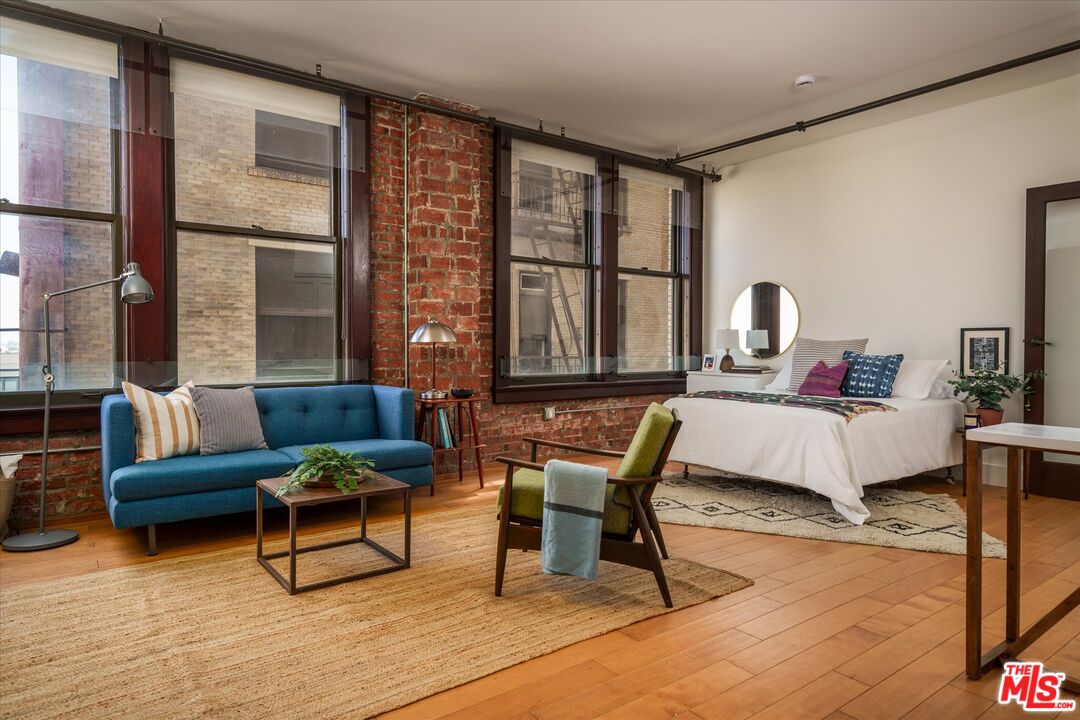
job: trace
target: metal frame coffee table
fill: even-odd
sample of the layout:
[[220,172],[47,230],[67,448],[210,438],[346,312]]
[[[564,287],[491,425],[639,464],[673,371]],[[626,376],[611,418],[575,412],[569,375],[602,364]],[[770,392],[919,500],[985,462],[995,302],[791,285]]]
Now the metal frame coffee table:
[[[284,477],[260,480],[256,482],[257,505],[257,522],[256,553],[258,562],[290,595],[410,568],[411,542],[411,486],[381,474],[372,472],[355,492],[343,493],[336,488],[298,488],[276,498],[277,491],[288,479]],[[297,556],[304,553],[338,547],[351,544],[365,544],[390,560],[392,564],[372,570],[300,585],[296,581]],[[352,500],[360,498],[361,508],[360,535],[356,537],[297,548],[297,511],[301,507]],[[404,500],[404,558],[387,549],[367,536],[367,507],[370,496],[401,494]],[[287,506],[289,514],[289,550],[263,554],[263,493],[267,493]],[[287,580],[268,560],[289,557],[289,575]]]

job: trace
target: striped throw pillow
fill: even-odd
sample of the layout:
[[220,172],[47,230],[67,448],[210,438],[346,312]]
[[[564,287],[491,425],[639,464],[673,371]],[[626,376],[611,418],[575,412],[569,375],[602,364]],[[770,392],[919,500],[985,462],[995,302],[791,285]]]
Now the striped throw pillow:
[[832,341],[824,341],[801,337],[796,337],[791,364],[792,368],[791,381],[787,390],[797,393],[810,371],[820,360],[830,367],[837,364],[842,360],[845,350],[863,354],[868,344],[868,338]]
[[126,382],[122,384],[124,394],[133,406],[136,426],[136,462],[164,459],[179,455],[198,453],[200,448],[200,425],[191,394],[193,383],[189,382],[164,396]]

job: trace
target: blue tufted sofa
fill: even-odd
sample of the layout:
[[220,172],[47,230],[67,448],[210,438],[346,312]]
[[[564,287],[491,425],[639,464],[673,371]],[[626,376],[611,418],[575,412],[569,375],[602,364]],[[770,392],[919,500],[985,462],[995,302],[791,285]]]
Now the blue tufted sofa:
[[376,470],[417,488],[433,484],[432,447],[414,439],[414,395],[412,390],[384,386],[342,385],[284,388],[256,388],[254,392],[267,449],[212,455],[188,455],[135,464],[135,418],[131,404],[123,394],[104,397],[101,408],[102,468],[104,497],[115,528],[148,526],[150,554],[156,553],[155,524],[253,510],[256,502],[255,481],[278,476],[295,467],[302,460],[301,449],[314,444],[328,444],[341,450],[354,452],[374,461]]

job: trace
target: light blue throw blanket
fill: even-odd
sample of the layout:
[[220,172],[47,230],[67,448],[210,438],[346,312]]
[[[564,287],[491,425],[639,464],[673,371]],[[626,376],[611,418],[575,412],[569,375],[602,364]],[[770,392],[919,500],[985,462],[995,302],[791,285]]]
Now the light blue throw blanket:
[[544,504],[542,526],[541,564],[544,573],[572,575],[594,580],[597,574],[606,487],[607,470],[604,468],[551,459],[544,467]]

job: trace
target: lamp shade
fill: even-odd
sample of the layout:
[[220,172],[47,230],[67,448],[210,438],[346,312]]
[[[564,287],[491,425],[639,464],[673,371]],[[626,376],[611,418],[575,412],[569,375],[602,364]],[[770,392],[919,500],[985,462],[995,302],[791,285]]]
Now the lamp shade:
[[149,302],[154,299],[154,293],[150,283],[142,276],[138,263],[131,262],[126,265],[121,288],[121,298],[123,302],[130,304],[141,304]]
[[715,342],[715,346],[717,350],[722,349],[728,350],[739,346],[739,339],[738,330],[734,329],[720,329],[716,331]]
[[746,336],[746,347],[751,350],[760,349],[765,349],[769,347],[768,330],[762,329],[757,330],[748,330]]
[[450,343],[457,342],[457,338],[453,330],[448,326],[443,323],[430,318],[428,321],[420,326],[411,333],[409,340],[410,343]]

